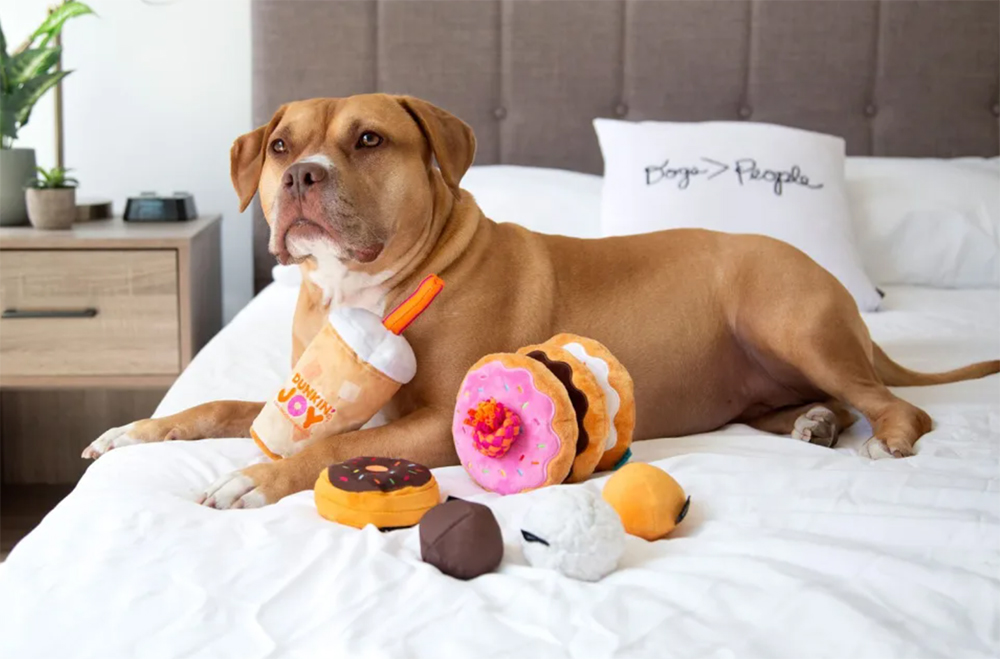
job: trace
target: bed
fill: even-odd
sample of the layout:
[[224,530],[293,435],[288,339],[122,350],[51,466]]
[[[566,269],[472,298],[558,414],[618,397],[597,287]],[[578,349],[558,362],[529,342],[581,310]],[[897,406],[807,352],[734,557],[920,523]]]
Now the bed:
[[[436,470],[444,492],[489,503],[505,528],[505,558],[499,571],[467,583],[456,581],[420,561],[416,529],[382,534],[371,527],[358,531],[326,522],[316,514],[311,492],[298,493],[262,510],[216,511],[195,505],[193,498],[218,476],[262,458],[250,440],[231,439],[131,447],[111,452],[89,468],[74,492],[16,547],[0,572],[0,634],[11,657],[206,657],[333,656],[386,657],[560,656],[590,658],[621,656],[762,657],[993,657],[1000,646],[1000,577],[1000,378],[900,391],[934,416],[937,426],[910,460],[869,462],[856,454],[870,430],[865,422],[856,423],[833,451],[737,425],[704,435],[635,444],[635,457],[670,470],[694,498],[691,515],[668,542],[650,543],[629,537],[622,568],[597,584],[584,584],[526,566],[513,530],[531,495],[502,497],[478,491],[460,467]],[[1000,351],[1000,294],[995,290],[942,290],[887,286],[885,310],[866,317],[875,337],[893,356],[917,368],[935,369],[994,356]],[[161,414],[218,397],[261,398],[279,384],[288,361],[287,337],[296,289],[281,281],[271,284],[203,350],[160,405]],[[601,488],[603,477],[583,486]]]
[[[0,565],[0,643],[12,657],[583,657],[995,657],[1000,651],[1000,376],[982,380],[896,392],[930,412],[936,423],[911,459],[870,461],[857,455],[871,428],[859,421],[832,450],[734,425],[704,435],[638,442],[634,456],[672,472],[694,499],[690,515],[668,541],[649,543],[630,536],[620,570],[592,585],[528,567],[517,539],[518,522],[537,494],[501,497],[478,490],[459,466],[435,470],[444,493],[488,503],[502,523],[506,554],[499,570],[470,582],[455,581],[420,560],[416,529],[383,533],[337,526],[318,517],[309,491],[256,510],[219,511],[195,505],[194,498],[217,477],[263,458],[249,439],[139,445],[113,451],[91,465],[75,490]],[[424,95],[470,121],[480,137],[480,164],[464,179],[490,217],[550,232],[600,236],[600,156],[589,122],[595,115],[671,119],[735,119],[743,115],[844,135],[859,167],[894,172],[920,188],[942,179],[937,172],[920,181],[910,164],[888,156],[990,156],[972,164],[1000,181],[997,140],[998,6],[991,2],[584,2],[439,0],[298,2],[254,1],[255,114],[259,124],[287,98],[383,89]],[[287,374],[298,273],[274,266],[255,232],[257,297],[199,353],[159,405],[157,416],[219,398],[265,399]],[[1000,290],[996,285],[945,288],[879,283],[885,295],[880,312],[864,315],[873,336],[893,358],[917,370],[939,370],[1000,355]],[[581,34],[607,40],[609,57],[581,48]],[[989,220],[980,237],[997,245],[1000,223]],[[950,39],[927,39],[943,21],[953,28]],[[738,44],[738,58],[714,52],[722,42]],[[938,92],[921,104],[923,84],[937,85]],[[408,64],[418,52],[427,57],[419,71]],[[342,60],[332,71],[309,63]],[[606,476],[577,487],[600,489]],[[817,66],[829,75],[822,84],[814,80]],[[545,76],[562,71],[556,89]]]

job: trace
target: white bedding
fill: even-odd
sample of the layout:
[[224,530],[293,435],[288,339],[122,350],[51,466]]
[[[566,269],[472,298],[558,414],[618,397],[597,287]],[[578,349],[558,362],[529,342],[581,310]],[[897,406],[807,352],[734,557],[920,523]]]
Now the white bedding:
[[[360,531],[323,521],[314,510],[311,492],[302,492],[264,509],[221,511],[199,507],[191,499],[218,476],[261,458],[250,440],[233,439],[127,447],[112,452],[91,466],[76,489],[13,551],[0,572],[0,641],[7,657],[34,657],[393,657],[736,657],[996,657],[1000,646],[1000,378],[900,392],[935,416],[936,428],[919,443],[919,453],[909,460],[868,462],[855,454],[870,429],[858,422],[833,451],[737,426],[700,436],[636,444],[634,457],[667,468],[693,496],[691,513],[671,539],[653,543],[630,537],[621,569],[594,585],[527,567],[517,543],[517,521],[533,495],[501,497],[477,491],[460,467],[436,470],[444,492],[490,503],[503,525],[507,551],[499,572],[463,583],[419,561],[417,530]],[[1000,292],[888,288],[883,312],[866,316],[874,335],[893,357],[914,368],[939,369],[1000,355]],[[276,283],[267,289],[206,347],[164,400],[160,414],[219,397],[263,398],[279,383],[288,364],[289,330],[296,289]],[[599,489],[603,478],[579,486]]]

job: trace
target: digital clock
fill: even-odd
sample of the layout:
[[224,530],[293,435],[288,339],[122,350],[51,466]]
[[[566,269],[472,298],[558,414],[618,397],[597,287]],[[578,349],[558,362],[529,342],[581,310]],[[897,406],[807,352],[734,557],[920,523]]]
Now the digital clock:
[[137,197],[132,197],[128,199],[124,215],[125,221],[140,222],[185,221],[193,219],[198,216],[192,194],[181,192],[177,192],[169,196],[160,196],[151,192],[143,192]]

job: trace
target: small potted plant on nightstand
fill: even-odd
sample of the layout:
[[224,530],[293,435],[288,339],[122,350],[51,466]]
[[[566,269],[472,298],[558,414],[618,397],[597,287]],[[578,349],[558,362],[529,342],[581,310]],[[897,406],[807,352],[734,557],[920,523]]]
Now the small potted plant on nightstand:
[[2,29],[0,29],[0,226],[23,224],[27,221],[23,188],[25,182],[31,175],[36,163],[35,150],[28,148],[12,148],[19,132],[29,121],[33,108],[40,98],[71,72],[61,69],[62,48],[58,40],[65,22],[74,17],[94,13],[87,5],[77,0],[64,0],[62,4],[52,8],[43,23],[16,49],[10,52]]
[[37,166],[38,176],[28,184],[25,192],[28,218],[35,228],[48,230],[53,229],[70,229],[76,217],[76,180],[65,175],[70,170],[57,167],[47,170]]

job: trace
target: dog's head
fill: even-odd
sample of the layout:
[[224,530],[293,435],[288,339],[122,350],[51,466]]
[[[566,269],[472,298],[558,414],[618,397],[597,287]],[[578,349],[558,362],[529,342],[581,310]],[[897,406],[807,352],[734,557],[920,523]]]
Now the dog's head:
[[[434,212],[436,182],[442,182],[457,194],[460,179],[471,165],[475,154],[475,139],[471,128],[453,115],[416,98],[373,94],[337,99],[317,99],[290,103],[279,108],[268,124],[238,138],[231,149],[231,177],[244,211],[257,191],[271,231],[269,249],[281,263],[302,262],[310,257],[336,259],[348,270],[369,273],[389,271],[425,237]],[[441,174],[432,166],[435,159]]]

